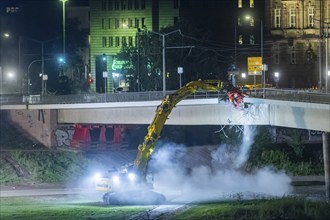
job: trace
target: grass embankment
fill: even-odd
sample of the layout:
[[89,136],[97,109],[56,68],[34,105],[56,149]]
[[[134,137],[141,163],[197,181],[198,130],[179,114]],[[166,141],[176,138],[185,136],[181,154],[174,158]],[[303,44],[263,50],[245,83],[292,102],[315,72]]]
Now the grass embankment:
[[314,202],[292,197],[288,197],[280,199],[260,200],[245,201],[225,202],[218,203],[220,202],[198,204],[192,208],[172,218],[175,220],[197,220],[201,219],[216,220],[231,220],[242,219],[246,220],[251,219],[294,219],[301,220],[310,219],[321,220],[329,219],[330,215],[330,204],[326,204],[325,202]]
[[[219,220],[224,219],[228,220],[235,219],[289,219],[306,220],[304,219],[318,220],[329,219],[330,213],[330,205],[322,202],[314,202],[292,197],[286,197],[286,198],[266,200],[237,201],[225,202],[214,202],[198,204],[194,204],[193,207],[179,214],[170,216],[166,216],[166,219],[181,220],[205,219],[212,220]],[[1,198],[0,203],[1,208],[0,219],[4,220],[17,219],[15,220],[28,219],[34,220],[45,219],[49,220],[62,219],[115,219],[126,219],[132,216],[147,212],[156,206],[106,206],[99,203],[73,202],[48,201],[44,200],[40,197],[34,199],[22,197],[20,198]]]
[[75,202],[68,203],[43,200],[42,197],[34,198],[21,197],[11,198],[0,198],[0,220],[12,220],[10,219],[20,220],[26,219],[33,220],[56,220],[61,219],[65,220],[98,219],[110,219],[117,220],[125,219],[131,216],[147,211],[154,206],[115,206],[111,207],[100,204],[83,203]]

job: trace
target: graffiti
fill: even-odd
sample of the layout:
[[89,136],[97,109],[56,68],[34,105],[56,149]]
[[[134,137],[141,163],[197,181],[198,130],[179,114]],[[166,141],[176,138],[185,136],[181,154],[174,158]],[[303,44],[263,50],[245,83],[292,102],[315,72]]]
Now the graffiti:
[[56,139],[57,145],[58,146],[70,146],[70,142],[72,139],[74,132],[74,130],[72,129],[68,129],[64,130],[60,129],[57,129],[55,132]]

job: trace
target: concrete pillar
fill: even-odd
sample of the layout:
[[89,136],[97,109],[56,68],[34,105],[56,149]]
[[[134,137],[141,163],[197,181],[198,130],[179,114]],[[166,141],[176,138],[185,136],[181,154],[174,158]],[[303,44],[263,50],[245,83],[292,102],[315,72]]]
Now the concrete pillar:
[[324,164],[325,178],[325,184],[326,196],[326,200],[329,204],[330,200],[330,154],[329,137],[329,132],[324,132],[322,133],[323,151]]

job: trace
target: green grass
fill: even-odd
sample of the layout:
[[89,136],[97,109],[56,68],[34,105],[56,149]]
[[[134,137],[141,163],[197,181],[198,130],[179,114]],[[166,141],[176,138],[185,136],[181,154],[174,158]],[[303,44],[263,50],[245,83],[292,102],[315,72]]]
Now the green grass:
[[45,200],[40,197],[36,198],[18,197],[7,197],[3,198],[0,198],[0,220],[9,220],[13,219],[18,220],[24,219],[35,220],[56,220],[60,219],[64,220],[99,219],[107,219],[120,220],[139,213],[147,211],[155,207],[152,206],[106,206],[102,204],[94,203],[73,202],[71,203],[66,202],[50,201]]
[[243,201],[206,203],[202,204],[197,204],[192,208],[174,217],[173,220],[197,220],[201,219],[214,220],[221,220],[242,219],[246,220],[251,219],[292,219],[303,220],[308,219],[323,220],[329,219],[330,215],[330,205],[323,202],[315,202],[293,197],[286,197],[281,199],[259,200]]

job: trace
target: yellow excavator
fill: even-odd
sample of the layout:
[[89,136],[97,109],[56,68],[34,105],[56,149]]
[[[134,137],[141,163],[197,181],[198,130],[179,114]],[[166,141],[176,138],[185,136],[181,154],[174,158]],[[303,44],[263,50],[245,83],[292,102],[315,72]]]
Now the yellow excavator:
[[197,80],[189,83],[179,89],[175,92],[165,97],[157,108],[156,113],[151,123],[148,127],[148,131],[144,139],[143,143],[138,146],[138,153],[134,163],[125,166],[119,170],[115,170],[109,171],[108,175],[96,178],[96,190],[106,192],[103,197],[103,201],[108,204],[123,204],[127,203],[132,204],[152,203],[152,204],[164,202],[166,198],[162,195],[145,189],[146,186],[152,188],[152,176],[148,175],[148,163],[158,140],[165,123],[174,107],[182,100],[200,90],[211,92],[219,92],[228,95],[228,99],[236,107],[242,102],[245,95],[230,83],[225,85],[222,81],[216,80]]

